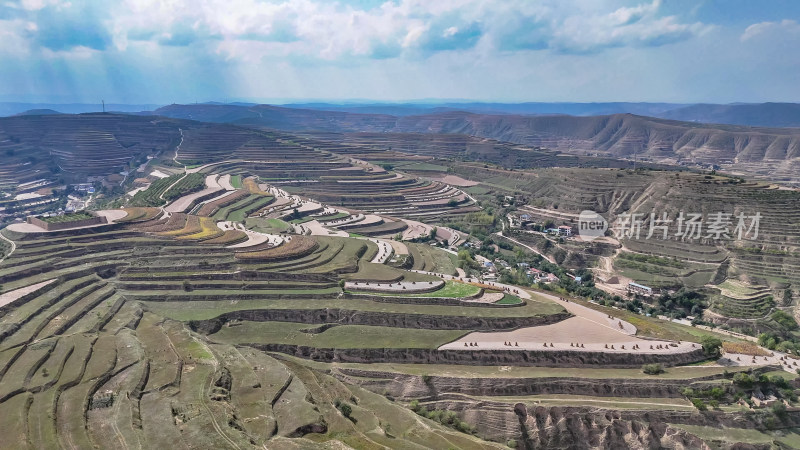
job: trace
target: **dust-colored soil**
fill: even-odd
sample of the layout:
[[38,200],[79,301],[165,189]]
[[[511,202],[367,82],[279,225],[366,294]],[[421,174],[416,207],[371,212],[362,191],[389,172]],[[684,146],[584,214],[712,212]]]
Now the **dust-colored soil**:
[[218,176],[217,174],[211,174],[213,175],[208,175],[205,180],[205,183],[208,188],[217,188],[221,189],[222,188],[219,184],[217,180]]
[[26,295],[36,291],[41,288],[57,280],[56,279],[52,279],[46,281],[27,286],[20,288],[4,293],[0,297],[0,307],[5,306]]
[[409,227],[404,231],[402,236],[404,240],[408,240],[413,239],[429,234],[432,228],[432,227],[428,225],[421,222],[416,221],[407,219],[402,219]]
[[328,228],[322,225],[319,221],[315,220],[310,220],[312,221],[304,222],[301,226],[311,231],[311,235],[327,236],[331,236],[346,237],[350,235],[346,232],[342,231]]
[[345,283],[345,288],[349,290],[378,292],[399,293],[409,294],[417,292],[428,292],[443,287],[445,282],[440,280],[425,282],[410,282],[406,281],[390,283],[358,282],[349,282]]
[[112,223],[123,218],[127,216],[127,212],[123,210],[101,210],[96,212],[100,216],[105,217],[109,223]]
[[766,365],[779,366],[784,370],[791,373],[795,373],[797,369],[800,369],[800,361],[788,356],[784,353],[776,352],[770,352],[770,356],[756,356],[741,354],[729,353],[725,353],[723,357],[717,363],[727,367],[757,367]]
[[403,243],[399,241],[391,240],[387,241],[389,242],[393,249],[395,254],[398,255],[408,255],[409,253],[408,247]]
[[218,187],[212,188],[207,188],[195,193],[190,194],[180,197],[165,208],[166,211],[174,213],[177,212],[185,212],[192,204],[195,199],[211,194],[222,189]]
[[502,292],[487,292],[478,298],[462,300],[466,302],[479,303],[491,304],[496,302],[502,299],[506,294]]
[[229,174],[225,174],[227,175],[223,175],[218,178],[218,183],[221,188],[228,190],[235,190],[230,181],[231,179],[231,175]]
[[455,186],[464,187],[469,187],[478,185],[479,183],[474,181],[468,180],[455,175],[445,175],[445,176],[431,179],[438,181]]
[[[267,234],[244,229],[239,227],[235,228],[243,231],[248,236],[248,240],[240,243],[229,246],[226,248],[235,248],[237,249],[250,247],[264,243],[268,241],[273,242],[276,246],[281,244],[283,242],[283,238],[277,235]],[[221,222],[217,225],[224,230],[234,228],[230,225],[226,228],[222,227],[226,225],[219,226],[222,224],[230,224],[227,222]]]
[[[565,351],[563,350],[620,353],[682,353],[696,350],[698,344],[684,342],[674,347],[667,341],[656,341],[640,339],[620,332],[611,327],[590,320],[584,317],[574,317],[555,324],[535,327],[528,327],[508,332],[481,332],[471,333],[454,342],[441,346],[440,350],[476,349],[463,344],[468,343],[477,343],[480,349],[508,349]],[[513,342],[511,347],[504,344],[506,342]],[[633,349],[637,344],[639,349]]]
[[[479,332],[471,333],[454,342],[441,346],[441,350],[476,349],[464,343],[477,343],[479,348],[492,349],[544,350],[561,351],[568,350],[575,351],[588,351],[618,353],[682,353],[696,350],[698,344],[686,342],[678,344],[661,340],[646,340],[635,337],[636,329],[632,324],[615,318],[611,318],[602,313],[572,302],[560,300],[561,298],[548,294],[537,295],[557,302],[576,316],[554,324],[535,327],[529,327],[507,332]],[[508,341],[513,345],[507,346]]]

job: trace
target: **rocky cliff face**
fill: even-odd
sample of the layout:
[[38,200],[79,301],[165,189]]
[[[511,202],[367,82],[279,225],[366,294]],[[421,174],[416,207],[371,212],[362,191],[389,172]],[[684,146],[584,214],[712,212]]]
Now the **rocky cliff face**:
[[518,408],[515,412],[518,420],[523,448],[576,449],[659,449],[663,448],[684,449],[711,449],[708,445],[697,437],[665,423],[647,422],[622,418],[618,413],[608,411],[588,412],[583,413],[564,408],[552,407],[538,407],[533,409]]
[[[518,449],[697,449],[716,449],[765,450],[772,447],[768,444],[751,444],[704,440],[671,424],[701,425],[716,428],[729,427],[765,430],[760,415],[734,413],[655,410],[615,410],[600,408],[531,405],[520,403],[515,404],[485,401],[460,401],[441,401],[426,403],[426,407],[457,412],[462,419],[474,425],[478,434],[486,439],[503,442],[514,439]],[[792,427],[798,420],[796,415],[788,415],[780,427]]]
[[455,330],[505,330],[556,323],[573,316],[567,312],[543,316],[493,317],[465,316],[435,316],[420,314],[414,314],[362,311],[328,308],[311,310],[277,309],[244,310],[227,313],[210,320],[190,322],[190,326],[196,330],[211,334],[217,331],[229,320],[294,322],[312,324],[321,324],[332,323],[354,325],[364,325],[424,329]]
[[628,114],[585,117],[561,116],[537,116],[489,115],[462,113],[448,113],[423,116],[411,116],[399,119],[395,130],[404,132],[451,133],[466,134],[526,145],[561,150],[570,153],[604,152],[609,155],[626,157],[634,154],[650,156],[657,159],[692,158],[710,163],[717,163],[735,161],[760,161],[770,159],[788,159],[800,156],[800,133],[791,129],[767,128],[699,124],[666,120]]
[[383,393],[397,399],[438,399],[450,394],[473,396],[517,396],[550,394],[557,395],[585,395],[603,397],[669,398],[682,398],[681,390],[693,381],[660,379],[597,379],[564,377],[530,378],[505,377],[501,378],[465,377],[421,376],[346,368],[338,368],[335,373],[338,378],[351,384],[357,384],[374,392]]
[[675,354],[620,354],[597,352],[543,351],[487,350],[444,350],[413,348],[346,348],[342,349],[320,348],[287,344],[247,344],[252,347],[265,351],[282,353],[306,359],[323,362],[435,364],[480,365],[501,366],[505,365],[549,367],[590,367],[627,368],[640,367],[644,364],[657,363],[667,366],[693,363],[706,359],[701,348],[691,352]]

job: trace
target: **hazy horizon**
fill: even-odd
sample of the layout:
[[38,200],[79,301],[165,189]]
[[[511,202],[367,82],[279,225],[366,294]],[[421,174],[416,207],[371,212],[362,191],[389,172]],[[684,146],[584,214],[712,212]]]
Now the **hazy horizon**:
[[430,99],[501,103],[540,102],[667,102],[671,103],[798,102],[800,95],[795,69],[800,61],[800,3],[785,0],[759,4],[743,1],[710,0],[699,3],[687,0],[523,1],[494,2],[483,0],[427,2],[416,0],[350,0],[332,3],[315,0],[241,1],[235,9],[222,0],[155,2],[150,0],[95,2],[84,0],[16,0],[0,4],[0,81],[0,101],[31,103],[88,103],[183,104],[209,100],[266,103],[297,102],[339,102],[366,99],[377,102],[406,103]]

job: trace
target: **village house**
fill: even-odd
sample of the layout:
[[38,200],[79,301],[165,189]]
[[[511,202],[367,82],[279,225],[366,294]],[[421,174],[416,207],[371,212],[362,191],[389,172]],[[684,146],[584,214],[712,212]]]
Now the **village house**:
[[559,278],[553,274],[545,272],[539,269],[534,268],[530,268],[527,273],[534,283],[535,282],[550,283],[559,281]]
[[652,296],[654,290],[650,287],[646,286],[633,282],[628,284],[626,290],[630,293],[636,295],[640,295],[648,297]]

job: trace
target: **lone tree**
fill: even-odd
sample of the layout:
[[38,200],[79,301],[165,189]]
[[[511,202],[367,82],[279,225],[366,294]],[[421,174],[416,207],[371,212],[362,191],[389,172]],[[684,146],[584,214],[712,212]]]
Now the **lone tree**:
[[705,355],[711,358],[715,358],[720,356],[721,354],[720,350],[722,346],[722,341],[717,338],[712,336],[706,335],[701,340],[701,345],[704,351]]
[[644,373],[650,375],[656,375],[660,374],[665,372],[664,371],[663,366],[660,364],[647,364],[642,367],[643,374]]

